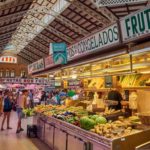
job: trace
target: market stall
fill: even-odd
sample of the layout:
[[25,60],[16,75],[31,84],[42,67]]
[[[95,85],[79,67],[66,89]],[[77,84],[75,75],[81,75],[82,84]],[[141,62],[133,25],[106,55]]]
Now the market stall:
[[[135,125],[136,121],[138,122],[136,117],[129,118],[121,120],[121,119],[107,124],[104,120],[99,120],[99,123],[95,127],[90,124],[90,120],[86,120],[85,117],[81,117],[87,111],[83,112],[82,108],[73,107],[67,108],[63,106],[53,108],[53,106],[40,106],[35,109],[38,115],[34,119],[34,123],[36,123],[38,128],[38,136],[41,140],[47,144],[53,149],[62,150],[66,150],[66,149],[70,150],[71,147],[75,149],[86,150],[117,150],[115,149],[122,150],[133,150],[138,146],[150,140],[150,130],[149,126],[144,125],[140,124]],[[76,112],[76,117],[80,116],[79,120],[80,124],[79,124],[70,117],[63,113],[71,113]],[[88,117],[99,117],[101,116],[91,115]],[[102,116],[101,119],[105,119]],[[85,123],[82,121],[87,121]],[[130,121],[130,126],[129,124]]]
[[[62,83],[61,89],[69,91],[73,91],[74,89],[76,95],[83,95],[74,100],[73,96],[68,96],[65,102],[65,106],[37,106],[35,111],[37,115],[35,119],[38,129],[38,137],[53,149],[58,150],[68,150],[73,149],[73,145],[75,142],[75,149],[92,150],[130,150],[139,149],[140,145],[150,141],[150,130],[149,126],[150,112],[149,99],[150,65],[149,42],[147,37],[149,37],[149,28],[147,25],[149,21],[146,16],[149,16],[149,5],[141,10],[133,14],[127,16],[121,19],[117,22],[81,40],[67,48],[67,56],[68,62],[55,64],[54,60],[47,67],[37,71],[36,70],[29,72],[33,75],[47,74],[51,78]],[[38,61],[29,65],[31,69]],[[141,23],[139,15],[143,17],[143,21]],[[50,55],[50,60],[53,60],[52,55]],[[144,27],[141,29],[141,25]]]

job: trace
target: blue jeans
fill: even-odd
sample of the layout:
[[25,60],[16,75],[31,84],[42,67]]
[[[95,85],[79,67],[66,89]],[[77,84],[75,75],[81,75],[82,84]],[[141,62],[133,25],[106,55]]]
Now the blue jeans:
[[18,115],[18,118],[21,119],[24,117],[23,110],[23,109],[18,107],[16,110]]

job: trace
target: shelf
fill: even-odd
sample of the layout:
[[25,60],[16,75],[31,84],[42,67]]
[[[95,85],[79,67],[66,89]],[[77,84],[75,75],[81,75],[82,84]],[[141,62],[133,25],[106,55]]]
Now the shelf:
[[[110,88],[106,88],[98,89],[93,89],[87,88],[82,90],[87,91],[109,91],[110,89]],[[111,88],[111,90],[112,89],[114,88]]]
[[[144,89],[142,90],[146,89],[150,90],[150,86],[138,86],[136,87],[122,87],[122,89],[128,89],[132,90],[133,88],[133,90],[138,89]],[[115,89],[113,88],[107,88],[97,89],[93,89],[87,88],[82,90],[87,91],[96,91],[94,92],[103,91],[109,91],[111,89]]]
[[150,91],[150,86],[139,86],[135,87],[123,87],[123,89],[149,89]]

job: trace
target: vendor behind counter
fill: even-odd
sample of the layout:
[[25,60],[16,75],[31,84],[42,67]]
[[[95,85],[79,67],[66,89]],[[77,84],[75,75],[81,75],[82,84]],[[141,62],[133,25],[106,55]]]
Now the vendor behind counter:
[[122,88],[121,86],[117,86],[115,90],[110,90],[108,93],[108,98],[107,96],[108,100],[113,100],[118,102],[118,104],[113,106],[111,106],[109,107],[117,110],[121,109],[121,101],[123,100],[122,96],[120,92]]

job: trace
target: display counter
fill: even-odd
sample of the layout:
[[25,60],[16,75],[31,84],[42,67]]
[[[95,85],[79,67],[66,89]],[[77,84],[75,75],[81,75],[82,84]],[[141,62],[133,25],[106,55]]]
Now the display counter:
[[150,128],[147,128],[143,130],[135,130],[135,133],[128,136],[118,138],[114,139],[110,139],[100,136],[97,134],[81,129],[81,128],[68,123],[60,120],[53,117],[47,117],[41,114],[37,114],[34,118],[34,123],[37,124],[38,130],[38,137],[50,147],[51,149],[56,150],[134,150],[137,146],[149,141],[150,141]]

